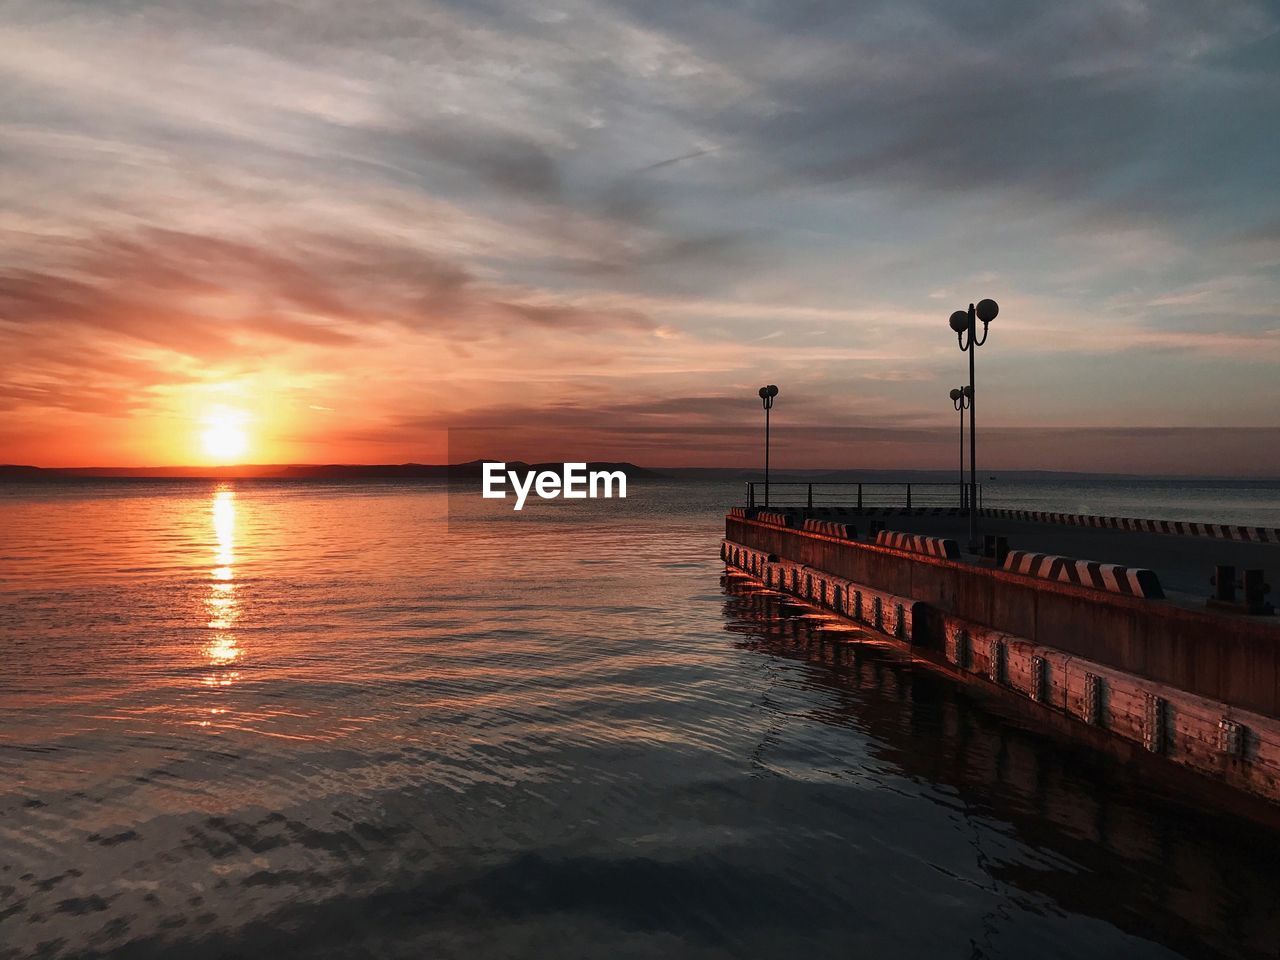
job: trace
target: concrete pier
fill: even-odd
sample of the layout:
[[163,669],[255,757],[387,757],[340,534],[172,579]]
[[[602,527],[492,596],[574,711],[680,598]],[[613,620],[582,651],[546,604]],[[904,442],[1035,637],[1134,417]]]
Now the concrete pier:
[[[924,538],[881,538],[882,544],[833,535],[796,517],[757,517],[739,509],[727,518],[722,555],[726,565],[769,587],[844,617],[1022,705],[1090,743],[1111,738],[1271,804],[1280,804],[1280,617],[1229,614],[1206,606],[1207,576],[1198,597],[1177,591],[1159,600],[1002,570],[992,561],[969,556],[951,557],[909,549]],[[1086,557],[1107,561],[1118,537],[1132,537],[1125,562],[1141,561],[1143,550],[1173,551],[1187,570],[1193,562],[1210,571],[1219,551],[1183,541],[1153,546],[1142,539],[1173,535],[1082,529],[1066,524],[1072,538],[1088,538]],[[954,518],[916,514],[877,520],[921,534],[946,535]],[[1060,549],[1052,529],[1043,546],[1033,541],[1031,530],[1009,528],[1021,549]],[[1267,550],[1266,561],[1280,560],[1280,548],[1273,544],[1231,543],[1230,547]],[[866,526],[867,519],[840,517],[851,527]],[[1174,582],[1190,587],[1192,580],[1185,575]]]

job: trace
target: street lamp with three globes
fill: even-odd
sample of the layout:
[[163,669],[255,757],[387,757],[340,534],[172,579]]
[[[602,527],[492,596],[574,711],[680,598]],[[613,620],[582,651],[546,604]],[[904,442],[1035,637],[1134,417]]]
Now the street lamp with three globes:
[[[950,328],[956,333],[960,350],[968,353],[969,365],[968,403],[970,435],[970,483],[968,492],[970,528],[969,548],[973,551],[978,550],[977,517],[977,501],[974,368],[976,348],[986,342],[989,324],[999,313],[998,303],[991,299],[982,299],[976,305],[971,303],[967,311],[959,310],[952,314],[949,321]],[[983,326],[981,338],[977,337],[976,326],[979,319]]]

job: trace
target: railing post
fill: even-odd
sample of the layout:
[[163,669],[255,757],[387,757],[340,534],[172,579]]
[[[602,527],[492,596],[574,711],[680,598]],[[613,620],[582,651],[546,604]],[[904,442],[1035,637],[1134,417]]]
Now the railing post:
[[906,487],[906,506],[907,510],[910,510],[912,505],[911,496],[911,484],[907,482]]
[[809,482],[807,489],[807,508],[811,510],[813,507],[813,484]]
[[754,486],[754,482],[748,481],[747,484],[747,504],[749,508],[755,508]]
[[857,486],[857,508],[860,512],[863,507],[863,492],[862,483],[859,482]]

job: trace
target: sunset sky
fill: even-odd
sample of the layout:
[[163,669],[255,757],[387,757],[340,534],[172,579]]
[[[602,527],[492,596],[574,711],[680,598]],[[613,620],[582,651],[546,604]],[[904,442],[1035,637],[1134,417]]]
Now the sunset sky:
[[626,459],[651,465],[744,465],[757,460],[760,383],[778,383],[777,466],[951,467],[957,420],[947,393],[967,375],[947,315],[984,296],[1002,307],[977,360],[984,466],[1280,476],[1280,13],[1274,3],[1173,3],[703,2],[696,0],[167,2],[0,0],[0,218],[0,462],[66,465],[444,461],[449,440],[483,426],[504,436],[494,457]]

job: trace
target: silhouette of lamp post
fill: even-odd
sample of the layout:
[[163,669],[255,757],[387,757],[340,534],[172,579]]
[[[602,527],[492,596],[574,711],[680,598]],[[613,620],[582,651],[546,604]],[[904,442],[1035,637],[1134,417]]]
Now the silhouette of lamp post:
[[770,412],[780,389],[775,385],[768,385],[760,388],[757,395],[761,398],[765,415],[765,507],[769,507],[769,451],[770,441],[769,437],[770,425]]
[[962,510],[966,503],[964,480],[964,411],[970,407],[971,390],[967,387],[955,388],[950,391],[950,397],[953,402],[954,409],[959,412],[959,473],[960,503]]
[[[975,394],[974,377],[976,348],[987,342],[988,324],[998,316],[998,304],[992,299],[983,299],[975,305],[971,303],[967,311],[959,310],[952,313],[949,322],[951,329],[956,333],[960,350],[968,353],[969,369],[968,401],[970,436],[970,470],[969,507],[970,531],[969,544],[970,550],[978,550],[977,531],[976,444]],[[982,321],[983,329],[981,338],[977,337],[976,326],[978,319]]]

